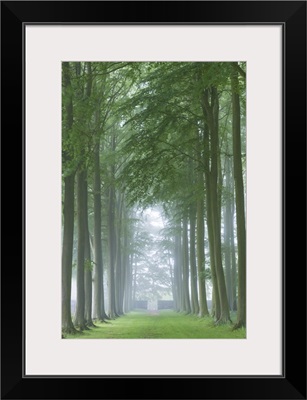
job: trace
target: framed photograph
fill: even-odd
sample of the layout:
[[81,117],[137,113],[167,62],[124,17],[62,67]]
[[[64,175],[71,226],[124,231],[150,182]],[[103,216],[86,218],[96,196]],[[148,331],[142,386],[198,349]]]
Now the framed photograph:
[[[143,398],[228,399],[306,399],[306,280],[305,237],[297,229],[305,225],[306,183],[306,1],[106,2],[102,1],[32,2],[2,1],[1,6],[2,48],[2,137],[4,165],[12,166],[2,178],[9,188],[4,191],[3,221],[7,223],[4,239],[13,246],[2,264],[2,362],[1,395],[3,399],[139,399]],[[12,199],[18,198],[14,169],[17,145],[22,161],[22,214],[16,225],[12,220],[21,206],[12,206]],[[22,220],[22,258],[15,259],[15,227]]]

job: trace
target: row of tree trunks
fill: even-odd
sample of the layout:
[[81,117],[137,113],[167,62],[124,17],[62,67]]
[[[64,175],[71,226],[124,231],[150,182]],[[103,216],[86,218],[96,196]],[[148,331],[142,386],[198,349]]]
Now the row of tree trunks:
[[[92,170],[93,182],[92,186],[93,198],[93,224],[93,244],[92,249],[89,228],[88,191],[87,168],[87,148],[90,144],[91,134],[87,132],[87,126],[81,122],[86,120],[84,106],[89,100],[92,94],[92,68],[91,63],[85,63],[82,72],[81,63],[67,63],[63,62],[63,104],[65,108],[65,118],[63,122],[63,140],[70,144],[63,151],[63,168],[66,168],[63,184],[63,237],[62,260],[62,333],[76,333],[76,329],[83,330],[94,325],[92,320],[104,321],[109,318],[105,312],[104,295],[104,279],[102,251],[102,195],[101,166],[100,159],[103,148],[101,140],[103,130],[100,121],[101,106],[102,102],[100,101],[94,114],[95,124],[95,130],[93,136],[93,159]],[[124,294],[126,281],[126,272],[124,265],[130,268],[124,256],[120,251],[120,231],[116,232],[115,227],[115,212],[122,213],[114,207],[116,196],[114,184],[116,166],[112,165],[111,170],[112,179],[108,192],[109,196],[108,201],[109,210],[108,214],[109,228],[108,240],[110,244],[109,286],[110,290],[109,313],[113,318],[123,311]],[[71,289],[73,254],[75,190],[76,183],[77,225],[77,258],[76,269],[77,291],[76,311],[73,319],[71,313]],[[74,95],[77,100],[79,126],[78,139],[73,138],[74,109],[73,104],[73,93],[71,79],[72,72],[77,79],[83,74],[85,80],[79,78]],[[127,291],[126,302],[126,309],[131,310],[131,281],[130,287]],[[92,256],[93,252],[94,276],[92,274]],[[112,139],[112,146],[115,147],[115,135]],[[100,90],[103,98],[103,87],[95,90]],[[75,156],[74,165],[70,162]],[[102,79],[102,86],[106,79]]]
[[[109,257],[108,280],[109,288],[108,292],[109,296],[108,303],[108,317],[112,319],[124,314],[124,309],[131,311],[132,286],[132,282],[127,273],[127,268],[132,272],[129,266],[129,259],[125,249],[127,245],[129,232],[127,226],[123,221],[125,218],[125,198],[124,191],[117,191],[115,186],[116,174],[116,166],[114,161],[109,168],[109,186],[107,192],[108,206],[107,204],[108,214],[108,235]],[[112,131],[110,139],[111,142],[110,147],[114,155],[116,149],[116,132]],[[127,296],[124,295],[127,290]],[[135,277],[136,279],[136,270]]]
[[202,98],[202,106],[204,117],[204,124],[207,129],[204,136],[204,146],[207,160],[205,168],[207,201],[207,217],[208,231],[210,250],[211,272],[212,276],[214,297],[214,315],[217,323],[225,323],[230,321],[230,317],[226,286],[224,272],[222,263],[221,242],[221,229],[220,206],[221,202],[220,197],[220,192],[218,188],[219,160],[218,150],[219,148],[219,129],[218,125],[219,111],[218,93],[214,86],[209,89],[205,89]]
[[[195,238],[195,218],[194,209],[195,203],[190,203],[190,217],[189,221],[190,233],[190,258],[189,262],[191,313],[199,308],[200,315],[206,315],[208,311],[206,306],[205,287],[202,283],[201,278],[205,271],[204,266],[204,210],[202,206],[206,205],[206,219],[208,231],[210,263],[213,290],[212,297],[212,314],[215,318],[217,324],[230,322],[230,310],[236,311],[238,306],[237,322],[235,327],[246,326],[246,241],[243,174],[241,145],[240,106],[240,92],[238,76],[238,63],[233,63],[228,68],[231,86],[232,100],[228,110],[232,109],[232,129],[231,133],[232,155],[225,154],[221,155],[221,140],[228,142],[227,115],[224,132],[219,128],[220,110],[218,88],[212,83],[206,85],[206,81],[210,82],[212,77],[207,78],[207,65],[200,66],[195,76],[197,86],[203,85],[202,89],[197,90],[203,114],[203,129],[197,128],[197,136],[202,144],[196,149],[194,163],[197,159],[197,164],[191,166],[192,152],[188,154],[190,170],[190,180],[195,184],[194,170],[200,170],[197,186],[196,205],[197,235],[197,256],[198,294],[195,288],[195,270],[194,266],[195,254],[194,242]],[[187,241],[185,216],[183,217],[182,238],[183,277],[181,286],[185,290],[186,268],[185,250]],[[226,177],[225,191],[227,191],[222,222],[222,195],[223,179],[221,161],[223,156],[226,166],[224,170]],[[238,294],[237,291],[237,269],[235,239],[234,216],[236,216],[236,225],[238,249]],[[222,241],[222,233],[224,228],[224,234],[225,258],[223,258]],[[187,305],[185,300],[188,295],[184,292],[182,310],[186,309]],[[195,302],[198,295],[198,306]],[[201,189],[204,182],[205,190]],[[235,198],[235,207],[232,205]],[[225,270],[222,262],[225,261]],[[233,178],[235,185],[234,191]]]
[[180,225],[177,229],[177,233],[174,238],[174,268],[173,272],[174,276],[173,295],[176,310],[180,312],[191,313],[203,317],[209,314],[207,302],[205,272],[205,257],[204,218],[204,206],[203,199],[199,199],[195,207],[190,207],[189,218],[184,216]]

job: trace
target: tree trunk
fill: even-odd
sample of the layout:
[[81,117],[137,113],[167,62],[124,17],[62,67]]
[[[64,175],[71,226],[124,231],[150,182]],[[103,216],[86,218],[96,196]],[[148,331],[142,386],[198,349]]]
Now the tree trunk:
[[109,238],[109,293],[108,291],[109,299],[109,305],[108,303],[109,309],[108,314],[109,318],[113,319],[117,316],[116,312],[115,295],[115,265],[116,249],[115,226],[115,212],[114,208],[115,200],[115,191],[112,183],[109,189],[109,197],[108,216]]
[[[64,178],[64,189],[63,224],[62,264],[62,334],[71,334],[76,332],[72,322],[71,311],[71,289],[72,269],[73,247],[74,223],[74,187],[75,173],[73,172]],[[63,139],[70,135],[73,124],[73,109],[72,94],[70,76],[70,68],[68,62],[63,62],[63,92],[65,95],[63,98],[63,102],[66,112],[66,119],[63,124]],[[62,165],[64,166],[66,161],[70,161],[71,156],[63,151]]]
[[218,97],[216,88],[211,88],[211,103],[212,117],[210,126],[211,138],[211,201],[213,224],[215,258],[216,271],[221,312],[220,316],[217,320],[217,323],[225,323],[230,321],[229,307],[224,274],[222,263],[221,246],[221,234],[220,201],[218,193],[219,192],[217,183],[218,175],[218,155],[219,147],[218,124]]
[[212,281],[213,288],[212,295],[212,308],[211,313],[213,317],[217,320],[221,317],[221,308],[219,295],[215,296],[218,294],[218,284],[216,270],[216,266],[215,249],[214,240],[215,240],[213,227],[212,204],[211,195],[210,174],[206,172],[206,194],[207,216],[207,225],[209,245],[210,265]]
[[233,120],[232,126],[233,132],[233,145],[234,167],[234,175],[236,199],[237,238],[238,248],[238,307],[236,327],[237,328],[246,326],[246,238],[245,217],[244,194],[243,174],[242,169],[241,138],[240,113],[240,100],[238,92],[239,87],[236,63],[233,63],[233,70],[231,78],[232,96]]
[[[210,149],[209,134],[206,122],[205,120],[204,145],[204,167],[205,175],[206,197],[207,224],[208,238],[209,244],[210,266],[212,281],[212,303],[211,314],[215,319],[219,319],[221,314],[221,310],[219,296],[215,296],[216,293],[218,293],[218,287],[216,271],[215,251],[214,240],[213,222],[212,199],[211,177],[209,160],[210,154]],[[206,120],[206,114],[205,108],[203,108],[205,118]]]
[[124,269],[122,255],[122,232],[123,228],[122,223],[123,215],[123,195],[119,193],[116,203],[116,221],[117,221],[116,225],[117,231],[116,236],[117,240],[116,249],[116,272],[115,276],[116,278],[115,282],[116,292],[116,312],[119,316],[123,314],[123,290],[124,278],[123,271]]
[[[175,288],[174,273],[172,264],[171,259],[172,255],[173,254],[169,253],[169,257],[168,262],[170,275],[171,283],[171,290],[173,298],[173,301],[175,298]],[[173,303],[173,310],[177,309],[176,308],[174,304],[175,302],[175,300]]]
[[189,292],[189,261],[188,240],[188,229],[187,218],[185,215],[183,218],[183,223],[182,250],[183,272],[183,308],[184,312],[189,313],[191,313],[190,297]]
[[[201,196],[197,200],[197,260],[198,280],[199,302],[199,316],[203,317],[209,314],[207,302],[206,288],[205,273],[205,258],[204,245],[205,241],[204,234],[204,200]],[[203,178],[201,173],[200,175],[201,183],[203,188]]]
[[74,174],[65,177],[64,182],[64,211],[63,209],[64,219],[63,244],[62,253],[62,330],[63,334],[71,334],[76,332],[72,322],[71,311],[71,290],[72,268],[73,242],[74,222]]
[[[136,299],[136,295],[137,283],[136,285],[137,277],[137,272],[138,270],[137,261],[135,261],[134,266],[133,283],[133,298],[132,300],[133,304],[133,308],[135,308]],[[132,266],[133,268],[133,264],[132,262]]]
[[[216,313],[216,324],[225,323],[230,321],[229,307],[228,303],[225,280],[222,263],[221,246],[221,222],[219,204],[220,204],[218,184],[217,185],[218,175],[218,156],[219,146],[218,123],[219,109],[217,89],[211,86],[211,101],[209,105],[209,90],[207,89],[204,93],[203,101],[205,121],[209,128],[211,141],[210,146],[210,155],[211,163],[210,174],[207,169],[206,180],[209,180],[209,185],[207,185],[207,195],[209,196],[207,204],[208,211],[208,223],[210,218],[211,220],[209,231],[209,240],[213,241],[213,246],[209,249],[214,251],[215,272],[217,283],[217,289],[215,286],[214,288]],[[206,148],[209,149],[208,142]],[[219,305],[220,310],[217,309]]]
[[103,321],[108,318],[105,312],[104,303],[103,267],[102,256],[102,246],[101,223],[101,187],[100,164],[100,142],[99,133],[97,133],[95,146],[94,153],[94,182],[93,186],[94,196],[94,311],[93,316],[95,320]]
[[123,265],[124,267],[122,273],[123,271],[123,284],[122,288],[123,304],[123,312],[126,313],[130,311],[131,311],[130,304],[130,278],[131,274],[130,265],[130,259],[128,249],[129,238],[128,219],[128,213],[125,207],[124,211],[125,221],[124,227],[123,248]]
[[199,193],[197,197],[196,204],[197,235],[197,263],[198,283],[199,305],[199,316],[202,317],[209,315],[207,300],[206,286],[205,271],[205,242],[204,199],[205,194],[204,189],[204,177],[203,166],[206,162],[205,158],[208,158],[201,152],[203,141],[203,139],[198,131],[196,137],[198,142],[197,157],[198,164],[197,179],[197,184],[199,188]]
[[[108,219],[109,241],[109,305],[109,310],[108,314],[111,319],[113,319],[118,316],[116,308],[116,284],[115,280],[116,260],[116,241],[115,218],[115,206],[116,202],[115,185],[115,165],[113,160],[110,170],[110,183],[109,187],[108,208]],[[111,149],[114,154],[116,147],[116,143],[115,134],[116,133],[112,132],[111,141]]]
[[232,305],[232,309],[233,311],[237,311],[237,271],[236,252],[234,240],[234,223],[233,225],[234,219],[234,205],[232,205],[231,210],[231,217],[230,222],[231,220],[230,231],[230,236],[231,256],[231,268],[232,288],[233,292],[232,297],[233,301]]
[[231,231],[230,233],[231,225],[231,206],[232,196],[230,182],[230,162],[229,157],[226,157],[225,164],[225,176],[226,174],[225,183],[225,189],[226,195],[225,199],[224,216],[224,237],[225,259],[225,265],[226,285],[228,300],[230,309],[233,310],[233,290],[232,285],[231,262],[231,246],[230,239]]
[[90,241],[88,221],[88,194],[87,181],[86,179],[85,194],[85,208],[86,212],[85,225],[85,248],[84,252],[85,262],[85,270],[84,274],[85,288],[85,322],[88,327],[94,326],[92,319],[92,273],[91,252]]
[[174,268],[175,290],[175,299],[174,297],[175,305],[175,309],[178,313],[179,312],[183,311],[182,304],[182,300],[183,296],[182,295],[182,273],[181,252],[181,236],[179,232],[175,235],[174,257]]
[[195,244],[196,240],[195,239],[196,214],[195,206],[191,206],[190,209],[190,261],[191,275],[190,279],[191,287],[191,303],[192,313],[198,315],[199,311],[199,306],[197,288],[197,276],[196,263]]
[[77,265],[77,290],[76,311],[74,321],[74,325],[81,330],[86,329],[86,325],[84,316],[85,310],[85,294],[84,281],[85,241],[85,219],[87,216],[85,213],[85,173],[84,169],[77,173],[77,211],[78,233]]

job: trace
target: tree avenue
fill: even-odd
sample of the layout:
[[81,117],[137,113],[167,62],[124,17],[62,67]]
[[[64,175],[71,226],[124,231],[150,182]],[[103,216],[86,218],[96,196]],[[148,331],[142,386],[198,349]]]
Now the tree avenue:
[[233,330],[246,327],[246,229],[245,225],[246,191],[246,130],[245,125],[246,83],[245,62],[62,62],[62,337],[94,329],[99,324],[111,321],[141,307],[153,312],[164,302],[176,312],[211,319],[215,326],[230,325]]

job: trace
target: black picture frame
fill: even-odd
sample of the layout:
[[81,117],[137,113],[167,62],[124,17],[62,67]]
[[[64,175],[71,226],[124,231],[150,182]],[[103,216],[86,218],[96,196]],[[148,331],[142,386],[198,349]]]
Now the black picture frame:
[[[1,1],[1,56],[2,111],[1,116],[2,165],[6,173],[1,174],[3,187],[2,208],[3,239],[1,277],[1,323],[1,398],[6,399],[163,399],[306,399],[306,254],[305,231],[299,232],[299,226],[305,228],[306,184],[306,1],[182,1],[150,2],[64,1]],[[24,54],[23,30],[26,23],[51,24],[183,24],[282,24],[284,34],[283,97],[284,109],[283,134],[283,281],[284,285],[283,316],[283,372],[281,376],[115,376],[110,377],[48,376],[24,376],[24,315],[25,227],[25,180],[24,81],[23,76]],[[22,249],[20,258],[16,258],[17,234],[19,227],[22,220]],[[43,330],[48,328],[48,321],[40,321]],[[269,308],[262,312],[270,312]]]

